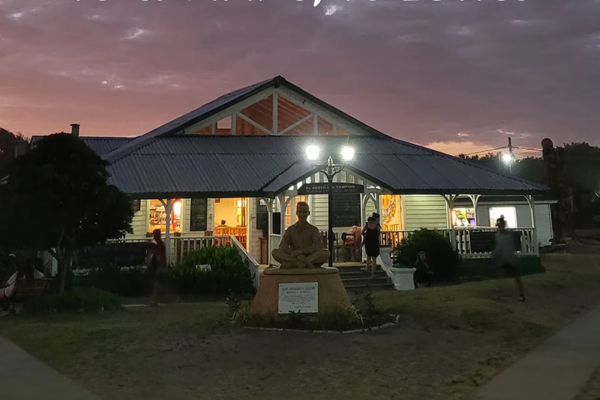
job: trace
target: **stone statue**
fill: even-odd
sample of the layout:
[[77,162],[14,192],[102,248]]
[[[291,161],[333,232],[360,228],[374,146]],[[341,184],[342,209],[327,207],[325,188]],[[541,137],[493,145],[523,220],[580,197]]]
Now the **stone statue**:
[[323,264],[328,261],[329,255],[329,251],[323,248],[323,240],[319,232],[318,228],[308,223],[307,219],[310,214],[309,205],[305,202],[299,202],[297,205],[296,215],[298,216],[298,222],[287,229],[284,234],[281,242],[279,248],[272,251],[272,255],[274,259],[281,263],[281,269],[310,268],[318,268]]

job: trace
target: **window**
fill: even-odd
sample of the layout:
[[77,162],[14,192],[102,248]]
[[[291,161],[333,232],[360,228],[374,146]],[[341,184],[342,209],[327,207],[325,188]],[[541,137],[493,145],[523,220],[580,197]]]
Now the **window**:
[[474,209],[472,208],[454,208],[451,215],[452,217],[452,222],[453,226],[458,227],[475,227],[476,225]]
[[516,228],[517,226],[516,207],[490,207],[489,211],[490,223],[490,227],[495,227],[497,219],[503,216],[507,224],[507,228]]
[[246,217],[247,199],[245,198],[241,198],[243,199],[238,199],[236,205],[236,218],[237,226],[246,226]]
[[[150,200],[149,215],[149,233],[159,228],[162,232],[166,232],[166,215],[165,208],[160,200]],[[170,228],[170,232],[181,232],[182,228],[182,199],[177,199],[172,201],[172,208],[170,218],[171,227]]]

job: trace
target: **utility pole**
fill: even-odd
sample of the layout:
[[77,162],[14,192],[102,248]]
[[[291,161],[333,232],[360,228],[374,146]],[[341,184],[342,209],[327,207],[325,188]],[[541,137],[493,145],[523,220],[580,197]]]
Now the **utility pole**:
[[514,158],[512,144],[512,138],[510,137],[508,137],[508,149],[510,157],[510,160],[508,164],[509,168],[509,173],[512,174],[512,166]]

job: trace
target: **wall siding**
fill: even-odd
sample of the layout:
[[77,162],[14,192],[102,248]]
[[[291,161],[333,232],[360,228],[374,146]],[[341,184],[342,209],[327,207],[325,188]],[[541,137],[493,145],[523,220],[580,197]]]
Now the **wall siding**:
[[148,209],[149,200],[140,200],[140,210],[134,214],[132,221],[133,234],[126,234],[126,239],[136,239],[145,238],[148,227],[148,213],[149,207]]
[[439,195],[407,195],[402,197],[404,198],[404,207],[405,229],[409,231],[423,228],[432,229],[448,229],[448,218],[447,205],[445,199]]

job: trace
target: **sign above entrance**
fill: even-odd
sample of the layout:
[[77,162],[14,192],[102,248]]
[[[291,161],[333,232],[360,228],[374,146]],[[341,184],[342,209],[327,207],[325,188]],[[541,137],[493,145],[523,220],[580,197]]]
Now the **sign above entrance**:
[[[298,189],[298,195],[329,194],[329,183],[311,183],[309,184],[305,184]],[[356,193],[354,194],[364,193],[364,186],[356,184],[348,183],[331,183],[332,189],[332,194],[341,194]]]

